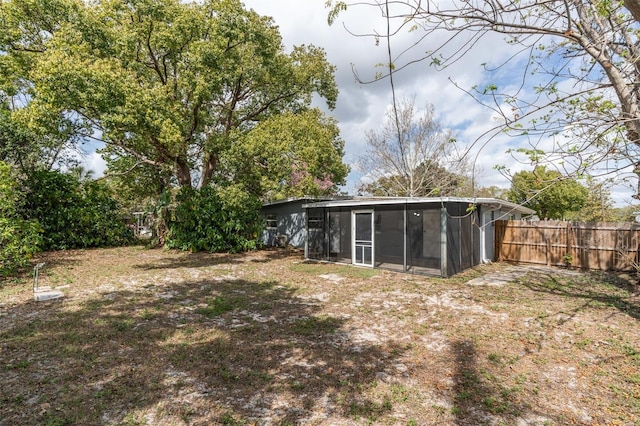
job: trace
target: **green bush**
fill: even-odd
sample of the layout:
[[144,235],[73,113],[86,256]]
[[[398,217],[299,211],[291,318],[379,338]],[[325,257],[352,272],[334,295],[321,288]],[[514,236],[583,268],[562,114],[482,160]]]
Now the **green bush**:
[[16,272],[16,270],[28,266],[30,260],[33,254],[38,252],[42,239],[40,232],[41,229],[37,221],[26,221],[21,219],[0,217],[0,277],[6,277]]
[[26,218],[38,221],[43,229],[43,249],[48,250],[116,246],[131,242],[132,234],[119,213],[117,204],[106,186],[97,181],[79,182],[75,176],[54,171],[37,171],[29,175],[25,182],[26,194],[22,209],[22,215]]
[[40,227],[37,221],[24,220],[17,215],[16,206],[19,200],[19,194],[16,181],[11,175],[10,167],[5,162],[0,162],[0,277],[5,277],[13,273],[18,269],[27,266],[32,255],[38,251],[41,243]]
[[250,195],[239,186],[232,186],[224,188],[205,187],[199,190],[188,188],[182,188],[176,196],[177,205],[169,225],[169,231],[166,246],[172,248],[194,252],[200,251],[219,252],[238,252],[256,249],[259,244],[258,238],[262,229],[263,221],[260,212],[261,203],[259,199]]

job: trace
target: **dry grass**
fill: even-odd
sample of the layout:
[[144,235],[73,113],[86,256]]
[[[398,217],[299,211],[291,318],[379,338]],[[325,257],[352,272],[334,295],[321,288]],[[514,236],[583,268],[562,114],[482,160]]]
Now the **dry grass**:
[[66,296],[62,301],[33,302],[30,278],[0,284],[0,425],[178,425],[182,424],[263,425],[344,425],[609,424],[640,424],[640,301],[634,286],[613,275],[538,270],[504,285],[468,285],[467,281],[484,273],[506,271],[508,264],[483,267],[446,280],[328,264],[303,263],[299,253],[268,251],[239,255],[188,254],[131,248],[51,253],[38,260],[48,262],[40,275],[40,284],[61,287]]

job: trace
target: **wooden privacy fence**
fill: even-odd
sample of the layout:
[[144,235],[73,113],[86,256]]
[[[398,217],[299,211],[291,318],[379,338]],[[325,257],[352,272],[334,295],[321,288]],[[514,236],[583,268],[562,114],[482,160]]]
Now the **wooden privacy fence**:
[[496,221],[495,232],[495,260],[559,266],[567,265],[578,268],[617,271],[636,271],[640,265],[640,225],[628,223],[547,221]]

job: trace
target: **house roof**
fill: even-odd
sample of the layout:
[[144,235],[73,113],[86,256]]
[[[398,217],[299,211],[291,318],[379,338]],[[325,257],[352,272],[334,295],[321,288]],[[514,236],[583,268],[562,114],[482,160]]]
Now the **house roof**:
[[338,199],[338,197],[314,197],[308,196],[310,197],[293,197],[285,199],[273,201],[268,201],[263,203],[263,207],[269,206],[289,203],[296,202],[306,202],[311,203],[331,200]]
[[351,197],[347,198],[327,200],[307,203],[302,205],[303,208],[336,207],[350,207],[380,205],[411,204],[444,204],[452,202],[473,204],[494,207],[495,210],[504,208],[512,212],[527,215],[532,215],[536,212],[529,208],[504,200],[493,198],[474,198],[452,197]]

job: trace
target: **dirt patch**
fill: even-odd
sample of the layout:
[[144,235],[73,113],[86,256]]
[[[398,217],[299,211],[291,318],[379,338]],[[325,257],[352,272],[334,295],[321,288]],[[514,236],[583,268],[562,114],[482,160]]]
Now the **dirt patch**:
[[[63,300],[34,302],[30,277],[2,284],[0,294],[0,425],[126,424],[137,425],[219,424],[228,425],[487,424],[637,424],[640,420],[640,301],[634,287],[619,276],[550,269],[515,272],[510,265],[484,266],[446,280],[337,265],[304,263],[299,253],[264,251],[240,255],[190,254],[131,248],[50,253],[37,260],[47,263],[40,273],[40,285],[65,288]],[[499,285],[469,285],[469,281],[483,276],[486,284],[504,276]]]

